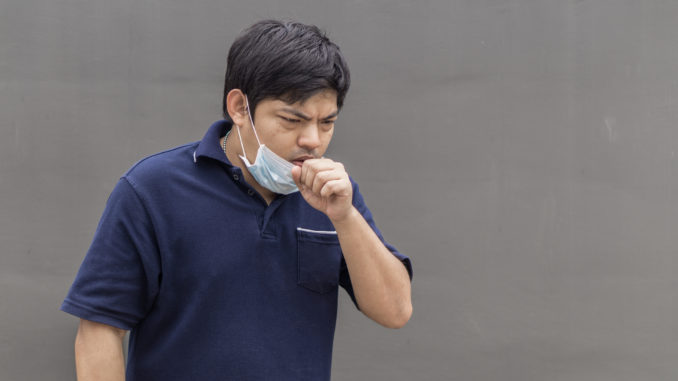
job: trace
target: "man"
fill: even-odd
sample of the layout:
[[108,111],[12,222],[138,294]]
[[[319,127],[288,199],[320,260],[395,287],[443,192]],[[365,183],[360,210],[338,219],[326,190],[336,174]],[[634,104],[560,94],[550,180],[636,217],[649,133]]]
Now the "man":
[[109,199],[92,244],[61,310],[81,317],[75,345],[77,371],[79,380],[121,380],[125,378],[122,343],[125,332],[131,329],[126,374],[127,380],[329,380],[332,346],[336,319],[338,284],[345,288],[361,312],[385,327],[400,328],[409,320],[412,310],[410,295],[411,265],[409,259],[384,242],[358,190],[340,163],[324,157],[350,81],[348,68],[338,48],[314,26],[269,20],[257,23],[242,33],[229,50],[224,91],[224,120],[214,123],[200,142],[188,144],[149,157],[134,165],[119,181]]

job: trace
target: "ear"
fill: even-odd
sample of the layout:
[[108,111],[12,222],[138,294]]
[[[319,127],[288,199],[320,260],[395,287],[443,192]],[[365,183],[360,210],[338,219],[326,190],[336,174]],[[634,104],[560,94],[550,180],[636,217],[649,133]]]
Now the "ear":
[[227,107],[227,111],[229,115],[233,121],[235,125],[242,126],[249,126],[249,118],[247,108],[247,104],[244,93],[239,89],[233,89],[227,94],[226,103]]

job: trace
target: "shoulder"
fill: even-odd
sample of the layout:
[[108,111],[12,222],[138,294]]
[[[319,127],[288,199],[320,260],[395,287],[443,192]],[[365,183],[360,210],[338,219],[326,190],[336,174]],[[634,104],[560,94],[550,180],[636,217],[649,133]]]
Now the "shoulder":
[[146,187],[161,183],[166,179],[176,176],[183,172],[190,170],[194,164],[193,155],[199,142],[193,142],[187,144],[166,150],[146,157],[140,160],[131,167],[123,176],[133,186],[142,186]]

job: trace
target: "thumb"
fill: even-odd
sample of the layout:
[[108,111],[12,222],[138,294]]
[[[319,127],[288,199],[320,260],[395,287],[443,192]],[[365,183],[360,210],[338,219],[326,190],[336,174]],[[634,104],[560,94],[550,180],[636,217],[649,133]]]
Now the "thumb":
[[301,167],[295,165],[291,170],[291,172],[293,180],[297,186],[298,187],[300,188],[301,186],[300,181],[301,171]]

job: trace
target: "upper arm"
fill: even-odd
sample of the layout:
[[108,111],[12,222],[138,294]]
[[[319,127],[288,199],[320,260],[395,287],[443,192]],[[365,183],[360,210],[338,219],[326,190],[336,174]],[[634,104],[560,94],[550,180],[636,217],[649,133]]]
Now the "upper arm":
[[98,322],[124,329],[131,329],[148,313],[159,291],[161,275],[160,256],[152,221],[146,206],[128,181],[123,178],[118,183],[109,198],[89,249],[61,309],[80,318]]
[[123,381],[125,378],[125,363],[123,349],[123,341],[126,331],[116,327],[101,323],[91,321],[81,318],[75,342],[75,357],[76,371],[78,380],[110,380]]
[[381,232],[377,227],[373,216],[371,212],[368,208],[362,195],[359,190],[358,184],[352,180],[353,186],[353,204],[384,245],[404,266],[411,281],[413,276],[412,265],[409,257],[401,253],[392,245],[385,240]]
[[77,333],[77,338],[86,340],[92,338],[116,338],[122,340],[128,331],[120,328],[118,328],[113,326],[84,319],[80,319],[80,321]]

